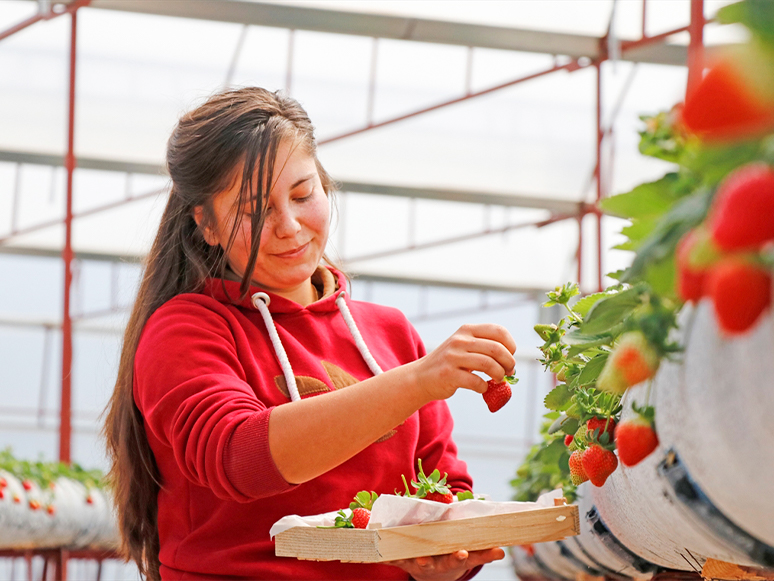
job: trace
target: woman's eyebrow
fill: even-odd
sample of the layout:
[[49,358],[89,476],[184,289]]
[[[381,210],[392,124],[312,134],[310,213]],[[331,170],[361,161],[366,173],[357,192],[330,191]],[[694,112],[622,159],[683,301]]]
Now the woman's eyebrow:
[[315,173],[311,173],[308,175],[299,179],[291,185],[290,190],[292,190],[307,181],[314,178],[317,175],[315,171]]

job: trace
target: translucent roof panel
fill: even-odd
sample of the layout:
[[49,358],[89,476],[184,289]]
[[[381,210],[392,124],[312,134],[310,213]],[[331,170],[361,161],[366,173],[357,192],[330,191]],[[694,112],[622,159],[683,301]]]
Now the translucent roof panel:
[[[597,198],[592,176],[595,163],[597,74],[594,67],[550,74],[340,140],[328,141],[346,133],[529,76],[568,61],[562,56],[357,36],[85,8],[78,11],[76,154],[82,158],[163,165],[166,140],[179,115],[224,86],[258,85],[288,91],[306,107],[317,128],[321,161],[336,179],[346,182],[446,189],[503,196],[504,203],[516,196],[589,203]],[[38,23],[0,43],[0,153],[62,154],[65,150],[70,18],[66,16]],[[464,278],[530,286],[554,285],[572,274],[577,232],[575,221],[540,228],[527,228],[433,249],[359,261],[357,267],[370,273],[448,276],[463,258],[473,264]],[[596,36],[604,34],[613,13],[613,31],[621,38],[638,38],[642,28],[642,2],[594,1],[442,2],[322,1],[281,3],[285,6],[306,6]],[[669,165],[638,154],[639,115],[669,108],[683,98],[686,68],[619,61],[602,64],[602,127],[613,130],[604,147],[603,181],[606,194],[624,191],[667,170]],[[482,213],[524,221],[540,210],[464,207],[419,200],[412,219],[405,199],[385,199],[353,190],[345,222],[345,258],[351,258],[350,248],[380,252],[397,246],[390,236],[414,228],[418,238],[441,239],[484,227]],[[64,207],[64,170],[16,163],[0,161],[1,237],[12,228],[60,218]],[[136,255],[147,251],[165,199],[163,193],[112,210],[76,220],[74,243],[78,251]],[[136,194],[163,190],[166,179],[82,169],[76,172],[75,209],[80,212]],[[647,33],[654,34],[688,24],[690,0],[647,3]],[[59,226],[13,239],[16,246],[61,247],[63,228]],[[35,13],[36,3],[9,0],[0,6],[0,25],[4,28]],[[738,33],[709,24],[706,37],[711,43],[732,40]],[[534,248],[556,253],[556,260],[538,260]],[[706,13],[711,16],[724,2],[706,1]],[[376,217],[379,228],[366,228],[364,216]],[[13,199],[19,194],[23,199],[14,210]]]

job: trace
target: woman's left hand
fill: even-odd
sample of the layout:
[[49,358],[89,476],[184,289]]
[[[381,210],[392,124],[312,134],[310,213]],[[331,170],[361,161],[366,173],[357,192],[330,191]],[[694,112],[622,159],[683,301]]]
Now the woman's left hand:
[[461,550],[450,554],[392,561],[384,564],[397,566],[408,573],[417,581],[455,581],[463,576],[469,569],[505,558],[505,552],[500,548],[477,551],[469,551]]

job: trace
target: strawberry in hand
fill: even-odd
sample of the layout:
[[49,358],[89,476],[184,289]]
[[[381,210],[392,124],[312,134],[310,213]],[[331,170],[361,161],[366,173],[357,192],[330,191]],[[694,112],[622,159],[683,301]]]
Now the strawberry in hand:
[[657,448],[659,441],[654,429],[654,408],[650,406],[639,407],[633,403],[633,408],[637,415],[632,418],[622,421],[616,429],[615,441],[621,463],[628,467],[635,466]]
[[506,376],[500,381],[491,379],[487,382],[488,388],[482,395],[491,413],[494,413],[500,409],[510,400],[512,393],[510,385],[518,382],[518,379],[513,376]]

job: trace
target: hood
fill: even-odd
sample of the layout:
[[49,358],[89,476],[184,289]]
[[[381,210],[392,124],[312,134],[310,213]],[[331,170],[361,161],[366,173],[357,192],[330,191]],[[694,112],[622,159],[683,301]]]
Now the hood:
[[346,277],[339,271],[329,266],[319,265],[312,277],[312,281],[318,291],[322,290],[321,298],[305,307],[295,302],[268,291],[256,285],[251,285],[247,294],[240,302],[239,298],[241,281],[216,278],[207,278],[202,293],[209,296],[224,304],[234,305],[251,310],[256,310],[252,302],[252,295],[258,292],[265,292],[270,298],[269,311],[273,314],[289,314],[303,311],[320,312],[337,311],[336,299],[343,293],[346,301],[348,298]]

